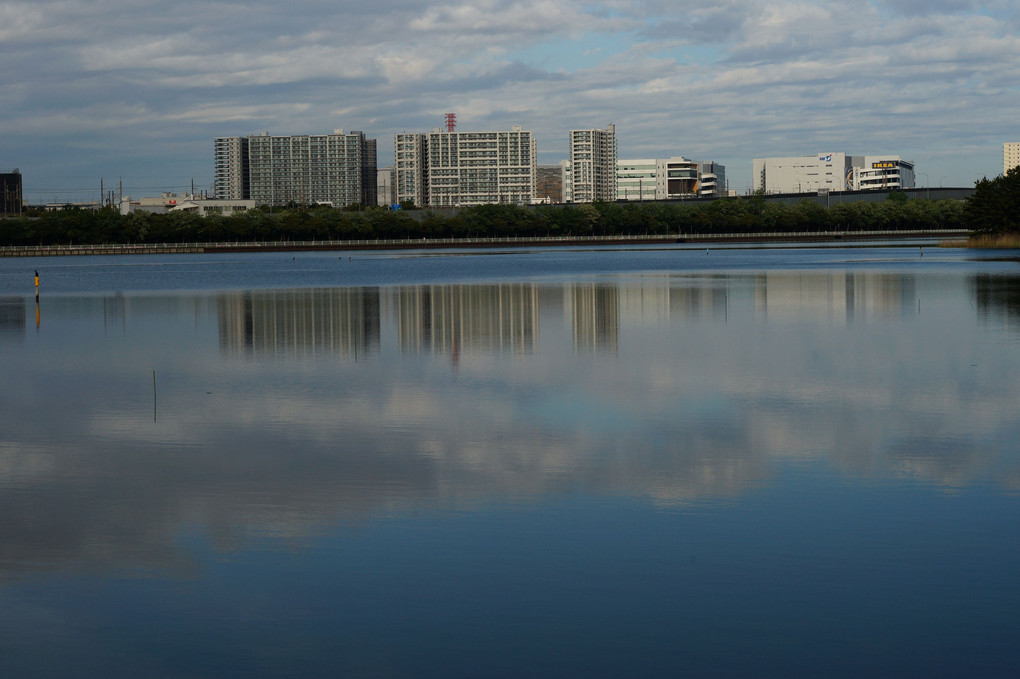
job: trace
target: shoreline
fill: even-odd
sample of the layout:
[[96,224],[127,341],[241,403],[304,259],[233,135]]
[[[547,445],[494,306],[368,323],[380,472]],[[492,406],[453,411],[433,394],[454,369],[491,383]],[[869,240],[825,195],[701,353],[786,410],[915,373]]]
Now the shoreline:
[[941,230],[855,231],[704,234],[636,235],[626,236],[578,236],[441,239],[399,239],[300,241],[116,244],[85,245],[13,246],[0,247],[0,257],[34,257],[163,254],[213,254],[217,253],[424,249],[465,249],[519,247],[551,247],[589,245],[626,245],[671,244],[810,242],[824,243],[875,240],[901,240],[922,238],[945,239],[965,239],[972,234],[968,230],[945,229]]

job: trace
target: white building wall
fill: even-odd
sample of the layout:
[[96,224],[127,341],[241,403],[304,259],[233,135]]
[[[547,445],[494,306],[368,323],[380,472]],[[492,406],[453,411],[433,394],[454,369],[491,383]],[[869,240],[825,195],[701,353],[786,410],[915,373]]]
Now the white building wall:
[[655,200],[657,183],[657,159],[622,159],[617,161],[617,200],[635,201],[642,200]]
[[1020,167],[1020,142],[1009,142],[1003,144],[1003,175],[1009,172],[1009,170],[1016,167]]
[[752,183],[754,191],[763,191],[767,194],[778,193],[800,193],[817,192],[820,188],[835,191],[845,190],[847,164],[845,153],[822,152],[811,156],[773,158],[758,158],[752,160]]

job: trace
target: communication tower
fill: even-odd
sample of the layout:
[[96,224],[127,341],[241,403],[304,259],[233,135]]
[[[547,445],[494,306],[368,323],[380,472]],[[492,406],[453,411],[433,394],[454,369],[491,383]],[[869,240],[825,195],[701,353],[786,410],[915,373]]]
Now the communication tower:
[[456,113],[446,113],[445,116],[446,127],[448,132],[451,133],[455,132],[457,118]]

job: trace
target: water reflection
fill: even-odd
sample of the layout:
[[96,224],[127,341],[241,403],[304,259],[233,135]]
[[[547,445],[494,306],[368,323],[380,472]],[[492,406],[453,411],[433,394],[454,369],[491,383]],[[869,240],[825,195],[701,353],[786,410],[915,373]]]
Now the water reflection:
[[[525,503],[576,492],[641,497],[662,506],[737,497],[749,488],[771,483],[780,465],[816,464],[847,477],[891,481],[914,478],[949,489],[980,482],[1020,490],[1015,403],[1020,402],[1020,362],[988,329],[1014,325],[1017,281],[965,276],[928,278],[905,273],[771,272],[750,274],[672,275],[552,284],[460,285],[315,289],[216,294],[60,297],[46,300],[38,334],[27,319],[34,310],[21,299],[0,299],[0,349],[7,368],[0,404],[0,571],[7,576],[47,565],[137,562],[187,569],[174,545],[183,526],[200,524],[225,548],[255,533],[301,540],[333,522],[422,507],[471,507],[495,500]],[[153,424],[151,371],[160,377],[160,416]]]
[[361,356],[378,349],[380,326],[379,289],[324,289],[281,291],[265,291],[225,294],[218,298],[220,346],[224,353],[254,354],[258,356],[335,354],[341,357]]

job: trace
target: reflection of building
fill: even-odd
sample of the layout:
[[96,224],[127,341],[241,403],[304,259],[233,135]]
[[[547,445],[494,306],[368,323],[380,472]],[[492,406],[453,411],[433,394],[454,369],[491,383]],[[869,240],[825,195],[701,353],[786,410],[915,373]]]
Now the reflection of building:
[[986,322],[992,319],[997,320],[1005,328],[1016,332],[1020,327],[1020,279],[1010,276],[997,276],[981,274],[973,278],[974,294],[980,319]]
[[812,193],[822,190],[840,191],[847,190],[885,190],[911,188],[915,186],[914,164],[895,155],[851,156],[841,153],[820,153],[812,156],[753,159],[752,164],[752,178],[754,190],[769,193]]
[[26,324],[26,305],[24,297],[0,297],[0,339],[17,337],[21,339],[24,335]]
[[[564,172],[564,194],[573,202],[609,202],[617,199],[617,147],[614,124],[609,124],[606,129],[570,130],[569,135],[569,163]],[[569,180],[570,190],[565,190]]]
[[284,291],[258,291],[224,295],[219,301],[220,346],[223,351],[231,353],[253,353],[266,356],[283,355],[323,355],[358,356],[378,350],[380,334],[380,302],[378,289],[340,288]]
[[618,285],[578,284],[570,288],[572,299],[574,348],[576,352],[597,351],[617,352],[619,345],[620,308],[619,301],[619,289]]
[[456,355],[469,351],[530,353],[534,350],[538,335],[538,290],[533,284],[508,284],[504,285],[478,285],[428,286],[401,288],[398,292],[398,333],[401,350],[408,353],[425,352]]
[[535,195],[537,158],[535,139],[530,131],[515,126],[509,131],[455,132],[435,130],[430,133],[395,134],[396,188],[398,202],[413,201],[417,207],[460,207],[499,203],[525,205],[532,203]]
[[899,315],[911,313],[916,300],[915,277],[906,275],[867,273],[803,273],[769,272],[759,277],[757,283],[761,291],[756,295],[756,309],[771,316],[803,316],[807,311],[834,320],[852,321],[857,317],[880,315]]

